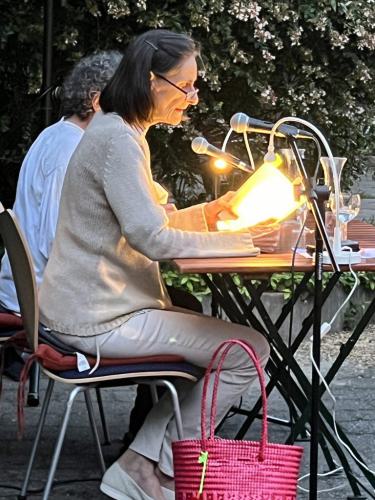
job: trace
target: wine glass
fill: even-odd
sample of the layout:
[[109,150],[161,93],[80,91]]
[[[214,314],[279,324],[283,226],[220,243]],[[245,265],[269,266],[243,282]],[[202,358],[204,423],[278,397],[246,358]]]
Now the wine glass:
[[[349,192],[340,193],[339,200],[340,200],[340,204],[338,212],[338,217],[340,225],[341,235],[342,240],[347,240],[347,227],[348,223],[352,220],[359,214],[361,203],[361,199],[360,194],[354,194]],[[330,195],[329,203],[331,210],[336,217],[336,202],[334,194]],[[334,228],[335,221],[332,221]]]
[[[339,200],[340,198],[340,204],[338,212],[338,216],[340,223],[347,223],[354,219],[359,213],[361,204],[361,199],[360,194],[354,194],[350,192],[340,193]],[[329,202],[331,208],[336,216],[336,202],[334,194],[331,194]]]

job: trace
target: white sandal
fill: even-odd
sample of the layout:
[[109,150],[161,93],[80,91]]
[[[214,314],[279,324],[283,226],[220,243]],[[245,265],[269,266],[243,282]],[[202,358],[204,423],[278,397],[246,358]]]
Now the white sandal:
[[175,500],[175,492],[172,490],[162,486],[161,488],[164,496],[165,500]]
[[[114,462],[104,474],[100,487],[101,491],[110,497],[116,500],[154,500],[146,494],[140,487],[121,467],[118,462]],[[168,499],[173,497],[165,497]]]

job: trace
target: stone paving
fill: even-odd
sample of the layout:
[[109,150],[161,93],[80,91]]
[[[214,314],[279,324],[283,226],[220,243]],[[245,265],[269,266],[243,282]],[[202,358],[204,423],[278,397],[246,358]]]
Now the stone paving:
[[[332,385],[337,401],[337,419],[367,461],[369,467],[375,470],[375,425],[374,421],[375,401],[374,393],[375,377],[375,329],[373,325],[366,330],[351,356],[345,363]],[[50,498],[56,500],[70,499],[79,500],[108,498],[98,490],[100,473],[83,400],[79,397],[76,402],[57,474],[57,481],[77,481],[56,486]],[[8,379],[4,379],[3,395],[0,404],[0,499],[16,500],[18,492],[15,488],[21,485],[39,414],[39,408],[25,408],[26,421],[25,438],[21,441],[17,441],[16,432],[16,394],[17,384]],[[112,445],[104,447],[105,459],[109,465],[117,457],[121,444],[121,438],[127,427],[127,423],[135,392],[134,387],[128,387],[102,391],[112,440]],[[46,478],[48,465],[67,395],[66,389],[57,384],[47,421],[43,442],[32,478],[30,499],[42,498],[40,493],[32,493],[42,487]],[[337,499],[345,499],[352,493],[345,477],[338,475],[329,479],[322,479],[319,484],[319,489],[342,488],[328,492],[322,492],[318,497],[324,500]],[[332,360],[346,334],[327,336],[323,341],[323,372]],[[269,399],[269,414],[280,417],[287,417],[286,405],[275,391]],[[232,437],[244,417],[236,416],[226,421],[221,432],[221,436]],[[286,435],[285,428],[271,424],[270,429],[270,440],[274,442],[282,442]],[[298,356],[299,361],[308,373],[308,345],[304,345]],[[255,440],[259,438],[259,424],[257,420],[248,433],[247,439]],[[301,474],[307,473],[309,460],[308,443],[303,443],[305,450]],[[250,407],[257,394],[255,386],[250,397],[243,402],[244,407]],[[326,464],[321,456],[320,461],[320,470],[325,472]],[[309,497],[306,493],[301,492],[297,498],[304,500]],[[358,468],[353,466],[354,473],[360,475]],[[308,487],[308,479],[300,484]],[[43,379],[42,384],[42,394],[46,385]],[[364,498],[375,498],[368,495],[364,494]],[[325,398],[327,405],[332,404]]]

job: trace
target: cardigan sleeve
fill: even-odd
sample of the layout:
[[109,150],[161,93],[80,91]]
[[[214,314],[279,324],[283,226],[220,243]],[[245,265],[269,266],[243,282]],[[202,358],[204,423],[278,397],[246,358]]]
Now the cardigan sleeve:
[[204,213],[204,208],[205,204],[203,203],[169,213],[168,212],[169,226],[171,227],[189,231],[207,232],[208,228]]
[[104,188],[107,199],[119,223],[122,234],[132,247],[152,260],[161,260],[175,258],[182,258],[220,256],[244,256],[257,254],[258,250],[253,245],[251,236],[249,232],[243,233],[216,232],[212,233],[188,230],[172,227],[165,211],[158,202],[153,183],[150,167],[144,150],[135,138],[124,132],[111,139],[104,169]]

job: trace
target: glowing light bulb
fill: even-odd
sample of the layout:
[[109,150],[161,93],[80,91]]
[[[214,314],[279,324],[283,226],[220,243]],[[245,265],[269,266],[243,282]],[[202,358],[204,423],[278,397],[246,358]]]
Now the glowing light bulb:
[[214,162],[214,167],[218,170],[225,170],[228,166],[226,162],[222,159],[216,159]]

